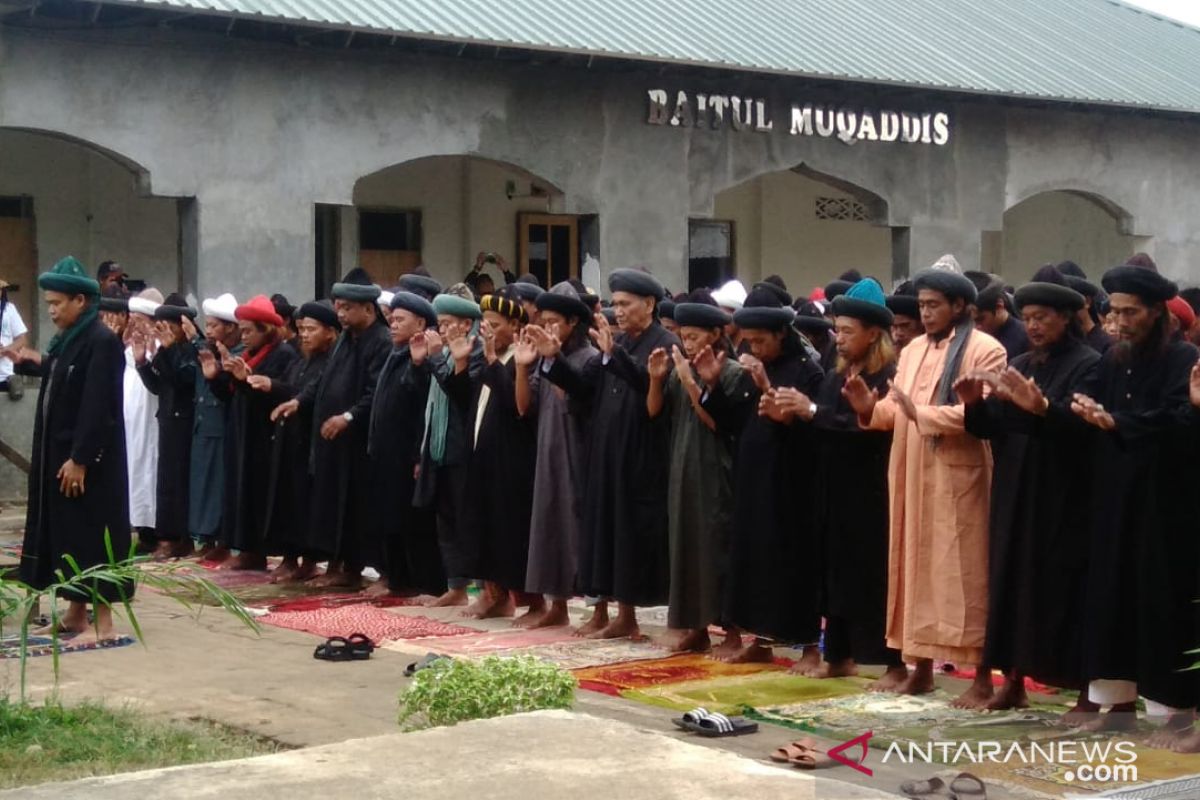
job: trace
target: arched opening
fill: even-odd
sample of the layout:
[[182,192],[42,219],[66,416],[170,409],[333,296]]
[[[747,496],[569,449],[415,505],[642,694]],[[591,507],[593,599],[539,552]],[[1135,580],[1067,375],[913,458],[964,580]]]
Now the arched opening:
[[1126,258],[1146,245],[1148,237],[1134,235],[1132,216],[1114,202],[1097,194],[1075,190],[1052,190],[1038,193],[1022,200],[1005,211],[1001,231],[984,231],[981,252],[982,269],[1005,277],[1011,283],[1023,282],[1043,264],[1070,260],[1076,262],[1090,275],[1098,275],[1111,266],[1122,263]]
[[60,258],[71,254],[93,270],[106,260],[117,261],[126,272],[130,289],[151,284],[166,293],[195,284],[195,203],[193,199],[152,196],[149,191],[150,177],[147,171],[128,158],[82,140],[54,132],[0,128],[0,277],[20,287],[10,296],[34,334],[34,342],[46,338],[37,334],[48,330],[48,323],[40,318],[35,276]]
[[473,156],[430,156],[394,165],[362,177],[354,185],[351,206],[318,205],[316,224],[316,274],[318,295],[324,295],[333,281],[352,266],[361,264],[378,284],[392,287],[401,275],[422,264],[445,285],[461,280],[473,268],[478,253],[487,255],[483,270],[498,287],[504,284],[502,265],[514,276],[532,272],[547,286],[570,277],[588,278],[593,264],[598,277],[599,234],[596,215],[563,214],[564,193],[552,183],[516,165]]
[[896,268],[893,262],[894,229],[888,227],[887,201],[870,191],[802,165],[791,169],[765,174],[725,190],[715,195],[712,219],[692,219],[689,238],[689,287],[715,286],[734,276],[747,285],[773,273],[782,276],[794,295],[807,295],[813,286],[823,285],[841,272],[853,268],[879,279],[887,287]]

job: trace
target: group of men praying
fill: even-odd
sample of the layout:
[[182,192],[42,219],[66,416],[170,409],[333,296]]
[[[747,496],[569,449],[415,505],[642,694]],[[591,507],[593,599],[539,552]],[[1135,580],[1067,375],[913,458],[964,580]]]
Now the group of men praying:
[[[282,556],[272,579],[358,589],[368,566],[382,576],[366,592],[421,595],[479,618],[509,616],[526,628],[568,625],[568,600],[582,595],[593,610],[577,634],[595,638],[639,637],[638,607],[668,605],[667,647],[739,662],[770,660],[776,645],[802,650],[793,670],[813,678],[854,675],[860,664],[883,666],[873,690],[917,694],[933,691],[936,665],[974,669],[974,681],[955,704],[984,710],[1026,706],[1026,678],[1080,693],[1066,720],[1097,731],[1132,727],[1139,695],[1162,725],[1153,745],[1200,750],[1193,723],[1200,683],[1187,652],[1200,645],[1200,540],[1191,527],[1200,516],[1200,370],[1195,309],[1142,253],[1093,282],[1072,262],[1045,266],[1015,289],[995,275],[965,271],[948,255],[886,294],[880,282],[853,271],[797,300],[779,277],[671,296],[647,269],[618,269],[607,275],[608,302],[574,279],[544,289],[532,275],[443,286],[420,268],[386,291],[356,267],[323,299],[292,306],[284,297],[219,295],[193,308],[182,295],[101,287],[74,258],[66,258],[38,279],[57,332],[45,353],[8,348],[19,371],[41,376],[21,578],[43,587],[71,563],[92,566],[135,546],[157,559],[199,557],[231,569],[266,569],[268,556]],[[89,626],[85,596],[74,593],[62,627],[112,637],[111,613],[100,603]],[[118,600],[129,588],[98,581],[93,590]]]

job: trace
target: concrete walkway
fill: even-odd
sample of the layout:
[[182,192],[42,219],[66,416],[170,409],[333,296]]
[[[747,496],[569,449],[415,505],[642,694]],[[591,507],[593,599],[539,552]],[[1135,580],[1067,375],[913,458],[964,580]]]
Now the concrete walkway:
[[759,764],[733,754],[715,751],[620,722],[572,712],[545,711],[405,734],[393,734],[243,760],[164,769],[0,792],[0,797],[65,800],[124,800],[131,797],[189,798],[323,800],[334,798],[404,798],[408,800],[524,800],[567,797],[577,800],[721,800],[732,798],[788,798],[792,800],[879,800],[892,794]]

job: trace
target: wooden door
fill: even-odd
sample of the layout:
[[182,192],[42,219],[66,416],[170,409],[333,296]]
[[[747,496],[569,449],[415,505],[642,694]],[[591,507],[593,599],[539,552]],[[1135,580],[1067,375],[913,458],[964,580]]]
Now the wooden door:
[[531,273],[537,276],[547,290],[554,285],[570,278],[579,278],[578,216],[572,215],[521,213],[518,216],[519,274]]

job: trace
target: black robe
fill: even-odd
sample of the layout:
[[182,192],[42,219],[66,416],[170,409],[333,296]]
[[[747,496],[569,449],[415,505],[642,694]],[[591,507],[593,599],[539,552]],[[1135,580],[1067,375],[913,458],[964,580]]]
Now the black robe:
[[1101,325],[1097,324],[1086,334],[1086,342],[1090,346],[1098,353],[1103,356],[1113,344],[1113,338],[1105,331]]
[[[820,597],[821,589],[820,538],[812,522],[817,498],[817,473],[824,468],[817,458],[818,450],[808,426],[780,424],[757,414],[759,392],[747,374],[740,389],[732,398],[718,388],[709,391],[701,402],[721,430],[740,435],[734,467],[735,506],[726,615],[728,622],[766,638],[806,644],[818,642],[820,632]],[[817,396],[823,376],[820,365],[812,361],[797,337],[786,338],[783,353],[765,368],[771,387],[795,387],[810,397]]]
[[195,405],[194,400],[195,383],[192,374],[179,369],[187,345],[180,344],[169,347],[160,347],[154,358],[136,369],[145,387],[159,399],[157,417],[159,433],[156,490],[155,537],[161,540],[180,541],[189,537],[189,480],[181,479],[179,467],[190,463]]
[[392,350],[381,370],[372,406],[368,437],[368,447],[372,474],[375,512],[368,540],[363,546],[382,567],[390,589],[397,591],[414,589],[426,594],[439,595],[446,591],[446,578],[442,564],[432,509],[414,507],[412,502],[416,484],[414,470],[420,463],[425,411],[430,384],[429,372],[413,366],[407,344]]
[[[123,410],[124,349],[120,341],[98,320],[92,321],[57,356],[46,356],[39,368],[29,364],[19,366],[21,373],[41,376],[33,434],[31,470],[29,474],[26,524],[19,572],[21,580],[39,590],[56,582],[56,569],[71,577],[75,572],[63,557],[69,554],[81,570],[110,562],[104,534],[110,537],[113,558],[119,561],[130,556],[131,540]],[[86,467],[83,496],[68,499],[61,491],[57,474],[68,458]],[[132,597],[135,586],[96,581],[92,588],[101,596],[111,601]],[[84,597],[72,594],[71,599],[89,599]]]
[[[271,463],[267,505],[268,514],[265,526],[268,552],[294,557],[306,554],[309,499],[312,493],[312,479],[309,459],[310,443],[313,430],[311,408],[274,422],[271,438]],[[329,352],[293,360],[281,378],[272,380],[271,390],[267,393],[272,408],[297,396],[308,386],[318,381],[328,360]]]
[[1091,545],[1084,619],[1085,677],[1137,681],[1140,695],[1178,709],[1197,705],[1197,672],[1179,672],[1196,660],[1184,651],[1196,648],[1197,557],[1196,519],[1200,516],[1191,423],[1194,413],[1188,402],[1189,373],[1198,356],[1197,348],[1185,342],[1170,342],[1160,354],[1123,363],[1121,346],[1113,346],[1100,362],[1089,394],[1113,415],[1117,428],[1110,432],[1094,431]]
[[[270,415],[274,407],[268,394],[251,388],[246,382],[236,381],[226,372],[210,383],[215,396],[227,402],[228,410],[225,431],[224,511],[222,515],[223,543],[230,548],[253,554],[265,554],[269,511],[273,424]],[[281,379],[298,357],[294,349],[276,343],[262,360],[253,367],[253,373],[275,380]]]
[[[478,429],[467,467],[467,490],[469,501],[465,507],[464,523],[475,542],[477,556],[474,577],[495,582],[508,589],[524,592],[527,566],[536,451],[536,427],[533,421],[518,415],[515,400],[515,363],[511,358],[507,363],[497,362],[484,366],[475,379],[468,378],[466,372],[453,376],[446,384],[451,401],[466,407],[472,435]],[[488,388],[488,399],[480,420],[479,407],[484,388]]]
[[619,333],[607,365],[602,355],[595,356],[579,371],[562,358],[556,358],[545,376],[575,398],[590,402],[592,413],[589,426],[579,564],[580,589],[590,595],[611,598],[628,605],[660,605],[667,601],[669,568],[666,489],[669,475],[669,425],[666,419],[650,419],[646,407],[649,377],[646,365],[651,351],[680,344],[678,339],[656,321],[635,339]]
[[1004,347],[1010,362],[1027,351],[1030,345],[1027,333],[1023,322],[1010,314],[1007,320],[999,327],[994,336]]
[[[889,541],[889,508],[888,467],[893,432],[860,429],[857,415],[841,393],[846,377],[836,372],[826,373],[814,401],[819,408],[812,422],[820,453],[815,478],[819,481],[816,526],[823,538],[819,556],[823,569],[821,608],[826,618],[825,659],[832,662],[852,657],[860,663],[896,665],[899,656],[885,645]],[[896,369],[892,364],[875,373],[861,376],[870,388],[885,396]]]
[[989,599],[984,662],[1003,671],[1013,669],[1050,685],[1079,689],[1083,681],[1082,636],[1089,528],[1090,471],[1086,468],[1092,428],[1069,410],[1074,393],[1087,390],[1100,356],[1083,341],[1068,339],[1043,356],[1033,351],[1015,358],[1011,366],[1026,377],[1032,377],[1050,403],[1045,416],[1031,415],[993,396],[965,408],[965,429],[980,439],[1005,441],[995,457],[989,531]]
[[[391,348],[389,332],[382,324],[373,324],[363,331],[343,330],[336,342],[320,379],[306,387],[299,396],[300,410],[312,414],[312,430],[309,455],[313,489],[310,499],[309,528],[304,550],[357,565],[360,554],[355,551],[365,529],[376,511],[369,507],[371,479],[366,442],[371,408],[380,370]],[[326,419],[350,412],[354,419],[336,439],[326,440],[319,433]]]

